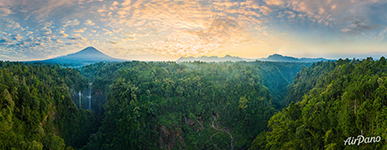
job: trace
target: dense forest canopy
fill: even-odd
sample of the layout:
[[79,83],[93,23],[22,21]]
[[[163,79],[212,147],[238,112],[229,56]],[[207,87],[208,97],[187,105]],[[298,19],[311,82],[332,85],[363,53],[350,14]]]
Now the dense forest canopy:
[[[295,78],[294,82],[290,87],[287,97],[291,104],[286,108],[272,116],[268,123],[269,130],[258,135],[249,149],[360,149],[386,149],[387,129],[387,99],[386,95],[387,63],[383,56],[380,60],[374,61],[371,57],[361,61],[353,59],[352,61],[347,59],[334,62],[317,63],[308,68],[303,69]],[[381,137],[382,141],[365,144],[344,145],[344,141],[351,137],[357,138],[360,134],[366,137]]]
[[[387,125],[385,109],[386,99],[386,61],[383,57],[376,62],[370,58],[363,60],[343,60],[313,63],[267,62],[229,62],[215,63],[193,62],[141,62],[137,61],[117,63],[98,63],[85,66],[79,69],[73,69],[47,64],[28,64],[13,62],[0,62],[0,149],[177,149],[346,149],[384,149]],[[74,103],[73,93],[88,90],[91,85],[92,109],[88,110]],[[368,137],[379,136],[384,140],[378,143],[344,146],[343,141],[350,137],[356,137],[361,134]]]
[[89,134],[97,130],[91,126],[95,121],[93,113],[76,107],[72,101],[69,94],[69,90],[79,90],[84,89],[88,80],[81,75],[79,70],[72,69],[51,65],[29,64],[9,62],[0,62],[0,134],[0,149],[70,149],[82,146],[87,143]]
[[[99,132],[92,136],[89,143],[85,148],[89,149],[101,147],[105,149],[111,148],[118,149],[126,147],[134,147],[138,149],[151,148],[157,149],[163,147],[170,149],[197,149],[210,148],[208,149],[248,148],[253,138],[266,128],[267,120],[275,113],[274,107],[281,108],[281,102],[280,97],[286,95],[286,86],[291,83],[293,78],[302,67],[310,65],[306,63],[245,62],[204,63],[200,62],[182,63],[170,62],[133,62],[120,63],[102,63],[86,66],[81,73],[93,81],[94,89],[102,89],[109,90],[105,106],[105,116]],[[276,91],[276,95],[271,95],[270,91]],[[124,119],[126,121],[118,121]],[[277,90],[284,90],[279,92]]]

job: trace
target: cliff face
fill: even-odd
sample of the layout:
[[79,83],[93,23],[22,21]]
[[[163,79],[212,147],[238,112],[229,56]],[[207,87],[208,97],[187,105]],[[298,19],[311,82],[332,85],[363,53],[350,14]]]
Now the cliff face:
[[221,115],[214,109],[210,117],[205,118],[202,114],[196,114],[194,118],[188,116],[184,116],[181,120],[181,125],[161,125],[156,128],[159,133],[159,138],[158,142],[160,149],[165,149],[169,150],[177,148],[179,149],[183,149],[187,148],[184,139],[193,134],[198,137],[208,141],[212,143],[214,147],[219,149],[219,141],[215,141],[214,139],[220,137],[218,136],[229,137],[222,142],[228,144],[221,148],[233,149],[234,139],[231,132],[233,128],[226,127],[222,125],[221,119]]
[[163,125],[159,127],[158,130],[160,136],[159,141],[160,149],[164,149],[170,150],[174,148],[176,144],[182,145],[184,143],[183,136],[184,133],[180,127],[168,127],[164,125]]
[[[72,92],[71,95],[71,97],[74,103],[78,108],[79,109],[89,109],[88,106],[89,105],[88,98],[89,93],[88,91],[90,90],[86,89],[85,90]],[[81,96],[78,95],[80,94]]]
[[78,108],[79,109],[87,109],[92,110],[97,108],[97,106],[95,103],[98,101],[104,100],[105,99],[105,95],[103,91],[100,89],[93,89],[92,83],[89,83],[89,85],[87,89],[80,91],[70,90],[73,92],[70,92],[71,97],[74,103]]

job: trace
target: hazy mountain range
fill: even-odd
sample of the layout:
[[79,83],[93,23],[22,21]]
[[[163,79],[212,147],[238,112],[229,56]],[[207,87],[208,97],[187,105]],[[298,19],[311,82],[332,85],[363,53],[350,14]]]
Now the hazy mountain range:
[[211,57],[204,56],[200,57],[191,57],[193,56],[187,57],[182,57],[177,60],[177,62],[195,61],[211,62],[215,62],[232,61],[232,62],[239,61],[244,61],[244,59],[238,57],[234,57],[229,55],[224,56],[226,57],[209,56]]
[[[99,51],[93,47],[88,47],[78,52],[50,59],[43,60],[37,61],[27,61],[27,63],[45,63],[60,64],[65,66],[76,67],[99,62],[118,62],[129,61],[127,60],[114,58],[107,55]],[[222,62],[229,61],[233,62],[242,61],[262,61],[285,62],[310,62],[327,61],[330,59],[320,58],[298,58],[280,55],[281,54],[273,54],[266,58],[251,59],[243,58],[227,55],[224,57],[211,56],[193,57],[182,57],[175,61],[180,62],[197,61],[208,62]]]
[[177,60],[177,62],[197,61],[210,62],[219,62],[230,61],[234,62],[239,61],[256,61],[256,60],[260,61],[264,61],[283,62],[312,62],[325,61],[329,61],[329,59],[321,58],[297,58],[288,56],[284,56],[279,54],[273,54],[266,58],[249,59],[245,58],[235,57],[228,55],[227,55],[224,57],[211,56],[209,57],[205,56],[199,57],[182,57]]

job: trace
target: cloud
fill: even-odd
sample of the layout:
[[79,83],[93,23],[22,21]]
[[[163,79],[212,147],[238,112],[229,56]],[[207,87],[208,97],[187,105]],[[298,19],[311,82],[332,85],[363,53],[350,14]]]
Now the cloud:
[[[133,35],[140,36],[145,36],[153,41],[152,44],[144,43],[145,47],[152,49],[163,49],[164,44],[172,44],[170,48],[176,48],[176,50],[169,50],[177,54],[184,54],[188,51],[193,51],[197,50],[201,52],[213,51],[219,45],[237,45],[248,40],[250,36],[248,32],[254,26],[263,24],[266,19],[262,18],[260,11],[261,6],[252,1],[246,2],[230,2],[222,1],[211,3],[198,3],[194,1],[187,1],[179,2],[159,0],[148,0],[130,1],[128,0],[116,5],[112,5],[109,12],[105,8],[98,11],[105,16],[101,20],[108,23],[111,29],[103,28],[104,34],[111,34],[124,32],[129,29],[136,29]],[[263,6],[261,10],[268,14],[271,10],[269,7]],[[155,39],[159,37],[168,40]],[[142,42],[143,40],[136,40],[136,42]],[[191,50],[181,50],[182,48]]]
[[52,40],[51,37],[45,37],[44,40],[44,42],[49,43],[51,43]]
[[288,18],[295,18],[296,16],[297,15],[293,12],[291,11],[287,11],[284,13],[288,14]]
[[85,23],[85,25],[92,26],[94,26],[96,24],[94,23],[90,20],[86,20]]
[[376,25],[375,25],[367,21],[363,18],[351,18],[351,24],[342,29],[341,31],[350,34],[359,34],[372,30],[376,29],[376,28],[380,26]]
[[30,36],[25,40],[29,42],[34,42],[35,41],[33,36]]
[[106,32],[103,34],[112,34],[112,32],[108,30],[103,28],[102,30]]
[[[314,30],[316,34],[324,33],[336,35],[346,34],[356,35],[365,33],[382,40],[387,33],[386,21],[382,19],[377,20],[371,15],[384,14],[386,1],[376,0],[358,0],[344,1],[324,0],[320,1],[310,0],[220,0],[211,1],[181,0],[176,1],[164,0],[35,0],[31,2],[23,0],[17,1],[5,0],[0,2],[0,30],[5,33],[0,35],[2,43],[0,49],[10,45],[14,46],[8,50],[20,53],[28,53],[18,49],[32,46],[35,53],[44,53],[45,49],[56,49],[56,47],[64,47],[68,45],[79,46],[77,42],[88,45],[92,44],[106,48],[113,47],[117,48],[130,47],[132,53],[168,54],[176,56],[187,55],[201,55],[223,53],[224,49],[231,49],[247,43],[257,43],[263,39],[268,42],[280,38],[286,38],[281,32],[292,33],[283,30],[301,28],[307,32]],[[380,5],[381,11],[374,14],[370,13],[376,5]],[[378,26],[384,29],[376,30]],[[294,35],[298,37],[307,35]]]
[[67,37],[70,36],[63,31],[59,31],[59,33],[57,35],[61,37]]
[[30,35],[34,33],[31,31],[27,31],[27,35]]
[[80,43],[65,43],[65,45],[70,46],[78,46],[76,47],[81,48],[84,46]]
[[128,37],[123,40],[135,41],[137,39],[134,37]]
[[21,26],[18,22],[15,22],[15,21],[11,19],[7,19],[8,25],[6,25],[10,28],[15,29],[22,27]]
[[271,5],[282,5],[285,3],[281,0],[265,0],[266,4]]
[[126,0],[122,3],[120,4],[123,6],[127,6],[131,4],[131,0]]
[[64,42],[60,40],[61,39],[56,39],[55,42],[62,44]]
[[[97,10],[97,12],[102,13],[107,12],[106,8],[106,4],[105,6],[104,4],[102,8]],[[102,14],[103,16],[105,15],[103,14]]]
[[88,28],[81,28],[79,29],[73,29],[73,32],[82,33]]
[[12,41],[4,37],[1,37],[0,39],[0,43],[3,43],[10,42]]
[[55,36],[52,34],[52,30],[48,28],[45,27],[40,30],[42,36]]
[[386,27],[383,31],[378,34],[378,38],[381,40],[382,40],[386,37],[387,33],[387,29]]
[[137,36],[149,36],[149,33],[138,33]]
[[12,36],[12,39],[18,41],[19,41],[24,38],[19,34],[16,34]]
[[114,29],[113,28],[113,32],[117,33],[123,30],[124,29],[120,28],[116,30]]
[[[268,16],[272,14],[281,18],[279,19],[288,18],[295,18],[297,15],[301,17],[297,18],[301,21],[306,20],[306,21],[317,22],[323,25],[328,23],[325,22],[331,22],[335,20],[335,18],[339,12],[343,11],[348,8],[348,5],[354,5],[350,3],[346,4],[341,1],[333,1],[329,0],[325,1],[299,0],[291,0],[287,1],[279,0],[265,0],[266,5],[261,5],[260,10],[264,15]],[[280,14],[290,14],[285,16]],[[355,1],[359,0],[352,0]]]
[[111,41],[109,41],[110,44],[115,45],[119,44],[119,42]]
[[15,7],[25,6],[29,6],[27,7],[22,7],[24,8],[23,12],[28,12],[26,17],[25,20],[27,20],[32,16],[34,16],[34,19],[38,20],[40,22],[50,18],[48,17],[52,16],[56,17],[63,16],[65,12],[67,16],[68,15],[72,13],[76,13],[73,11],[64,11],[67,9],[74,9],[75,0],[52,0],[48,1],[40,0],[35,0],[34,2],[20,1],[14,3]]
[[71,41],[85,41],[88,40],[82,37],[80,37],[74,36],[76,37],[68,37],[67,39]]
[[13,12],[8,8],[0,7],[0,16],[8,16],[9,14],[13,14]]
[[127,33],[129,34],[125,34],[128,36],[135,36],[135,33]]
[[74,19],[72,20],[68,20],[65,24],[64,26],[63,24],[63,27],[72,26],[76,26],[80,24],[80,21],[78,19]]
[[62,33],[61,33],[57,35],[60,35],[58,36],[64,37],[68,37],[68,34]]

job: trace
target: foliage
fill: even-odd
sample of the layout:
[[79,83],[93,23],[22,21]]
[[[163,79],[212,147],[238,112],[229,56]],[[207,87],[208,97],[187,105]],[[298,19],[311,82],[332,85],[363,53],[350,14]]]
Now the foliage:
[[94,132],[83,128],[93,124],[93,114],[77,109],[73,103],[69,95],[70,87],[76,90],[80,90],[86,87],[87,80],[83,78],[78,70],[66,68],[60,68],[59,66],[38,64],[27,64],[15,62],[0,62],[0,149],[64,149],[66,144],[76,146],[84,145],[87,142],[89,133]]
[[[267,120],[275,113],[269,89],[264,86],[262,80],[262,75],[276,68],[278,76],[266,75],[265,83],[278,84],[284,80],[291,80],[291,74],[298,73],[297,69],[309,64],[293,63],[243,62],[233,63],[229,62],[221,63],[210,63],[196,62],[186,63],[164,62],[133,62],[119,63],[101,63],[87,66],[81,71],[102,89],[110,90],[104,109],[105,115],[100,131],[90,137],[90,142],[83,148],[88,149],[100,148],[105,149],[122,149],[129,147],[136,149],[157,149],[161,147],[167,148],[190,149],[217,148],[225,149],[230,147],[239,148],[248,148],[253,138],[266,128]],[[284,90],[289,82],[284,82]],[[275,80],[279,76],[282,80]],[[289,73],[289,69],[294,71]],[[287,73],[285,78],[283,74]]]
[[[287,85],[293,82],[293,78],[302,67],[311,65],[306,63],[264,62],[234,62],[214,63],[192,62],[181,63],[171,62],[140,62],[134,61],[118,63],[99,63],[85,66],[79,69],[63,68],[57,65],[41,64],[27,64],[15,62],[0,62],[0,149],[71,149],[75,148],[94,149],[193,149],[227,149],[232,148],[241,149],[250,147],[252,141],[258,134],[262,138],[266,137],[267,121],[277,110],[281,109]],[[92,82],[93,111],[78,109],[69,94],[87,89]]]
[[[361,61],[357,60],[339,60],[336,62],[330,62],[318,63],[307,69],[303,69],[296,77],[294,83],[291,87],[290,91],[297,91],[294,97],[300,97],[301,91],[306,91],[302,100],[296,99],[297,103],[292,103],[286,108],[274,115],[268,122],[269,132],[266,132],[266,136],[260,135],[253,143],[251,149],[257,149],[261,148],[270,149],[386,149],[386,141],[382,139],[380,142],[357,145],[344,145],[344,141],[351,137],[356,137],[359,135],[366,137],[374,137],[379,136],[383,139],[387,139],[387,120],[385,119],[387,115],[387,99],[386,95],[387,63],[383,56],[380,60],[374,62],[372,58],[368,58]],[[266,139],[266,142],[262,142],[258,139]]]

